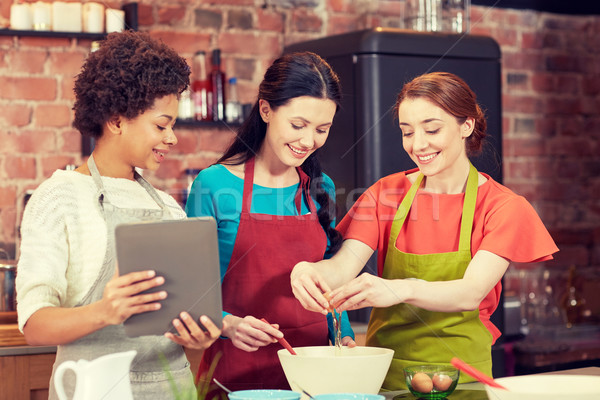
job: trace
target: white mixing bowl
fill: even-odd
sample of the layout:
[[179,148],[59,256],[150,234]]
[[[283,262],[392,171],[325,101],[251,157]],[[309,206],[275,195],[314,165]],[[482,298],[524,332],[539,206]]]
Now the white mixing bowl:
[[295,347],[296,355],[291,354],[285,349],[278,350],[278,356],[289,384],[294,392],[304,390],[314,396],[319,394],[330,393],[359,393],[378,394],[392,360],[393,350],[384,348],[359,346],[352,348],[343,347],[339,355],[335,354],[336,350],[334,346],[314,346],[312,347]]
[[528,375],[498,378],[494,381],[504,386],[507,390],[486,386],[487,395],[490,400],[565,400],[569,399],[586,400],[596,400],[600,399],[600,376],[588,376],[550,374],[546,375]]

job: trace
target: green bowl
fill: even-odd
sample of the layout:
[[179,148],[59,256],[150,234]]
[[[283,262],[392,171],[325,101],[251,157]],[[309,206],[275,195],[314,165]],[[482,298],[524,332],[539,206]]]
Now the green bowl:
[[447,365],[426,365],[405,367],[404,372],[406,383],[409,390],[416,398],[427,400],[433,400],[444,399],[454,391],[458,383],[460,371],[448,363]]

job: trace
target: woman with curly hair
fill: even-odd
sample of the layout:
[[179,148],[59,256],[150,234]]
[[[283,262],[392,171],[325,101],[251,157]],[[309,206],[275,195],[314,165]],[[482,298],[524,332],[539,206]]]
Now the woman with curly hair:
[[[171,196],[154,188],[138,174],[135,168],[157,170],[177,140],[173,128],[177,114],[179,97],[189,82],[189,66],[174,50],[142,33],[128,31],[109,35],[97,51],[89,55],[75,81],[74,125],[82,134],[95,138],[96,145],[87,163],[72,171],[59,170],[39,186],[29,201],[23,217],[21,253],[17,282],[19,326],[30,345],[58,345],[55,368],[66,360],[94,359],[102,355],[134,349],[138,352],[131,366],[130,377],[134,398],[171,398],[174,394],[170,386],[172,379],[181,388],[194,383],[182,346],[198,349],[205,349],[219,336],[220,330],[206,317],[201,317],[201,323],[209,330],[206,334],[185,311],[174,323],[179,335],[126,337],[122,323],[132,315],[159,309],[166,292],[160,291],[150,294],[141,294],[147,289],[159,287],[165,280],[151,271],[136,272],[119,276],[115,261],[114,230],[116,224],[146,220],[183,219],[186,215]],[[74,377],[64,376],[67,394],[73,391]],[[56,399],[56,392],[51,378],[50,399]],[[167,358],[168,367],[164,366],[159,356]],[[173,376],[168,379],[165,369]]]

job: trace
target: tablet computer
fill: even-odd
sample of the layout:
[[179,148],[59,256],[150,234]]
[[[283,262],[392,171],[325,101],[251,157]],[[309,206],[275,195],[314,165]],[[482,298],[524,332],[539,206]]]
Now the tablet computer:
[[168,331],[178,334],[171,321],[179,316],[180,312],[187,311],[201,327],[198,318],[202,315],[208,316],[218,327],[222,329],[222,305],[219,255],[216,223],[213,217],[196,217],[188,219],[130,223],[117,225],[115,229],[116,251],[120,276],[134,271],[155,270],[157,275],[165,277],[165,284],[147,291],[152,292],[165,290],[168,294],[166,299],[160,301],[162,307],[158,310],[131,315],[124,323],[126,334],[131,337],[147,335],[162,335]]

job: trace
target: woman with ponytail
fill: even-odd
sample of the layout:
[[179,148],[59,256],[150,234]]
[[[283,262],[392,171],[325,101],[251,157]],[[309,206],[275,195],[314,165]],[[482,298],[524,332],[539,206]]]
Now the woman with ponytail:
[[[221,353],[213,376],[231,390],[266,388],[289,388],[276,353],[282,347],[275,342],[284,336],[294,346],[328,345],[333,340],[331,314],[327,318],[303,309],[293,296],[288,278],[294,265],[303,260],[317,261],[337,252],[343,237],[333,228],[335,213],[335,189],[332,180],[321,171],[315,152],[325,143],[340,103],[341,91],[338,77],[328,64],[315,53],[305,52],[285,55],[276,60],[267,70],[259,87],[258,99],[234,141],[217,163],[200,172],[192,185],[186,207],[187,216],[211,216],[216,219],[218,227],[224,313],[223,338],[204,352],[199,373],[206,372]],[[354,347],[353,335],[345,312],[342,316],[342,344]]]
[[[492,371],[491,346],[501,334],[489,319],[500,301],[501,279],[511,261],[523,263],[549,260],[558,249],[535,211],[527,201],[474,168],[468,158],[481,150],[487,123],[473,92],[461,78],[450,73],[436,72],[417,77],[404,86],[397,98],[395,110],[402,133],[404,149],[418,167],[382,178],[362,195],[336,228],[344,235],[343,245],[331,259],[315,263],[303,261],[294,268],[291,278],[294,293],[304,307],[322,313],[332,304],[340,311],[373,306],[367,333],[367,345],[394,348],[394,357],[383,386],[384,390],[407,389],[402,368],[421,364],[447,364],[457,356],[490,376]],[[355,277],[376,249],[378,255],[378,275],[365,274]],[[328,301],[321,293],[334,288]],[[473,380],[469,375],[461,375],[460,382]]]

